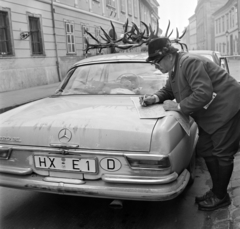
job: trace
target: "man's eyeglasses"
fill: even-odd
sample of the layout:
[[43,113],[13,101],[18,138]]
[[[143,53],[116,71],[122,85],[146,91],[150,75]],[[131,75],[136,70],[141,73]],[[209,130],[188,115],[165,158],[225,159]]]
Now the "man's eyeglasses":
[[158,65],[159,64],[161,60],[163,60],[166,55],[155,59],[152,61],[149,62],[153,65]]

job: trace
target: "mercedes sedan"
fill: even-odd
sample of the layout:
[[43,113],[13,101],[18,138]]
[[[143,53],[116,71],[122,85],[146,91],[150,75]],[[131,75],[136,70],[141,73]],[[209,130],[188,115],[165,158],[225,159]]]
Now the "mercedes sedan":
[[[146,62],[146,54],[119,53],[89,57],[77,63],[70,69],[56,93],[49,97],[23,105],[0,115],[0,186],[52,193],[91,197],[118,199],[157,201],[169,200],[179,195],[194,178],[195,147],[198,139],[198,131],[196,123],[191,118],[187,119],[177,112],[158,113],[152,116],[154,109],[163,109],[161,104],[153,105],[153,111],[150,107],[142,108],[136,103],[141,95],[154,93],[164,85],[167,77],[156,70],[154,66]],[[145,117],[141,116],[143,111]]]

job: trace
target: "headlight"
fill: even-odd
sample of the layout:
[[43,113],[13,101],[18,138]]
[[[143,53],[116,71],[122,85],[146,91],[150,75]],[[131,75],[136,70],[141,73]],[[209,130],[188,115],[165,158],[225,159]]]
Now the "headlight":
[[170,168],[170,161],[168,156],[152,155],[148,155],[130,154],[126,154],[125,156],[129,164],[132,169],[136,169],[161,170],[165,169]]

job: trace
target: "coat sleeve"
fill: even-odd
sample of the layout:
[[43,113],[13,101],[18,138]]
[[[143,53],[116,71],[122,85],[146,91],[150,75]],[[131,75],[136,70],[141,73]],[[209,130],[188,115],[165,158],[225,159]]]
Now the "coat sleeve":
[[172,90],[169,80],[170,79],[168,79],[165,86],[154,94],[157,95],[159,99],[159,103],[163,103],[166,100],[173,100],[175,98],[173,93]]
[[184,99],[180,101],[181,110],[186,114],[190,114],[195,112],[201,109],[212,100],[213,89],[212,82],[205,68],[206,67],[207,69],[207,62],[205,67],[204,63],[201,60],[193,58],[188,58],[182,63],[182,67],[183,75],[186,79],[192,93],[184,98]]

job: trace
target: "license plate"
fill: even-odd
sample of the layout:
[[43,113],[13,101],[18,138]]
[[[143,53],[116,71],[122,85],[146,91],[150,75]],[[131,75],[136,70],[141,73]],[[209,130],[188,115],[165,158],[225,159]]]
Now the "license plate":
[[35,167],[39,169],[52,170],[62,171],[73,172],[79,172],[96,173],[96,161],[95,159],[72,157],[67,157],[49,156],[45,156],[35,155],[34,157]]

